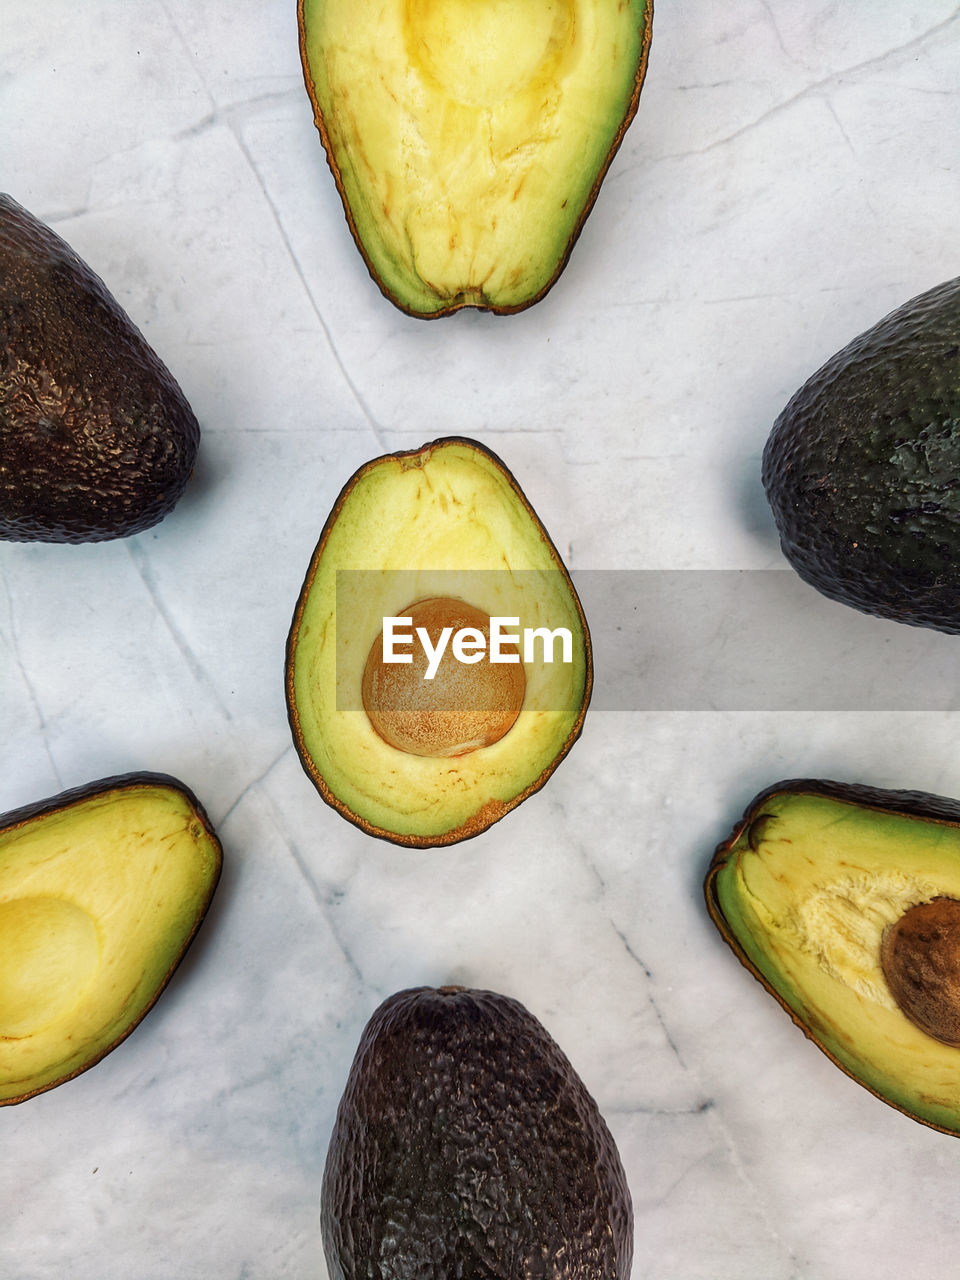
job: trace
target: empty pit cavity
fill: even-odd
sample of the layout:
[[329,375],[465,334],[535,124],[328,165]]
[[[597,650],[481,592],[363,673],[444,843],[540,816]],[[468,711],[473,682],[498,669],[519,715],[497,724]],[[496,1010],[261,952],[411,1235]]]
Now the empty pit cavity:
[[100,961],[100,944],[95,923],[87,912],[75,904],[60,898],[36,896],[16,899],[0,904],[0,1038],[16,1039],[29,1036],[60,1019],[74,1007],[93,978]]
[[407,0],[405,14],[407,45],[413,61],[453,100],[475,107],[492,108],[536,82],[556,74],[565,54],[572,44],[575,27],[574,0]]

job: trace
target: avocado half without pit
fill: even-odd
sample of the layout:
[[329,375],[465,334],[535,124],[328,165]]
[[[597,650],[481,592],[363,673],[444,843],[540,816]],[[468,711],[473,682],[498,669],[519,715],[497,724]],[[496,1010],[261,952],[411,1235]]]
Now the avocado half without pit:
[[102,282],[61,238],[7,195],[0,195],[0,540],[73,543],[94,542],[129,536],[155,525],[171,511],[184,492],[194,468],[200,436],[198,422],[174,378]]
[[838,1066],[886,1102],[919,1121],[947,1133],[960,1134],[960,802],[919,792],[895,791],[816,780],[790,780],[767,789],[754,800],[730,837],[717,848],[706,881],[707,905],[714,922],[732,949],[807,1034]]
[[489,1280],[628,1280],[633,1251],[633,1209],[619,1154],[606,1122],[571,1063],[539,1021],[516,1000],[493,992],[447,987],[411,989],[389,997],[374,1013],[364,1031],[339,1108],[327,1156],[321,1191],[321,1228],[329,1275],[351,1280],[374,1276],[448,1280],[454,1277]]
[[304,768],[325,800],[367,833],[409,846],[445,845],[479,834],[543,785],[581,732],[592,687],[590,635],[576,591],[555,547],[510,472],[496,455],[473,440],[446,437],[416,450],[383,456],[364,465],[348,480],[328,518],[306,574],[286,648],[286,696],[293,737]]
[[302,63],[317,125],[354,238],[382,292],[403,311],[426,319],[471,306],[503,313],[517,311],[539,300],[562,271],[615,153],[637,109],[650,43],[653,0],[386,0],[298,0]]
[[183,784],[163,774],[135,773],[97,781],[2,816],[0,827],[0,1105],[18,1103],[74,1077],[99,1061],[129,1034],[155,1003],[200,926],[220,875],[222,848],[198,800]]

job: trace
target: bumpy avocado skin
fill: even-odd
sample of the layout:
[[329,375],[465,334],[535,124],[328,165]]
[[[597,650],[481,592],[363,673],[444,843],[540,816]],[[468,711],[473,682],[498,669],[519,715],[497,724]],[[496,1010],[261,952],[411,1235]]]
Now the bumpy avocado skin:
[[563,1053],[536,1019],[516,1000],[487,991],[419,988],[398,993],[381,1004],[364,1031],[339,1110],[324,1172],[321,1215],[324,1246],[330,1278],[349,1280],[378,1276],[385,1280],[513,1280],[625,1280],[631,1268],[633,1228],[631,1199],[615,1144],[595,1104]]
[[740,961],[780,1004],[806,1036],[844,1072],[884,1102],[921,1123],[947,1134],[960,1135],[960,1050],[934,1040],[911,1023],[896,1004],[883,975],[880,956],[884,930],[912,905],[941,897],[960,898],[960,801],[917,790],[894,790],[821,779],[799,778],[776,782],[753,798],[729,836],[716,848],[704,884],[709,916]]
[[960,381],[960,277],[932,289],[906,303],[835,355],[797,391],[777,420],[763,454],[763,483],[778,526],[783,552],[801,577],[828,597],[873,615],[953,633],[960,632]]
[[199,424],[175,380],[100,280],[62,239],[8,196],[0,194],[0,538],[11,541],[94,542],[132,535],[158,523],[180,499],[193,470],[199,442]]
[[[222,872],[222,845],[198,796],[181,781],[162,772],[136,771],[95,780],[0,815],[0,909],[13,909],[20,902],[62,901],[89,912],[97,933],[101,970],[109,963],[109,975],[90,984],[101,992],[102,1017],[65,1010],[54,1022],[10,1036],[0,1033],[0,1106],[22,1103],[81,1074],[102,1060],[138,1026],[163,992],[203,922]],[[8,966],[17,966],[19,956],[8,915],[4,917],[5,950],[0,949],[0,1025],[10,1017],[10,994],[19,995],[17,975],[8,983]],[[168,803],[173,816],[161,834],[151,829],[148,809],[138,809],[141,796]],[[151,873],[163,887],[151,895],[138,893],[138,885]],[[92,840],[90,813],[104,814]],[[166,867],[177,862],[177,873],[167,875]],[[72,836],[81,826],[85,827],[75,844]],[[118,809],[132,816],[126,820],[116,815]]]

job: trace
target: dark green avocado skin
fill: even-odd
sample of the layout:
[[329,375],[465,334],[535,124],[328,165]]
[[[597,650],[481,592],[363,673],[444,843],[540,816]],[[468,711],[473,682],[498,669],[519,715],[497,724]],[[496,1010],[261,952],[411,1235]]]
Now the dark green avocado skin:
[[138,770],[109,776],[76,786],[39,801],[32,802],[0,814],[0,831],[6,831],[39,817],[62,811],[93,797],[127,790],[151,787],[160,787],[179,792],[187,801],[208,833],[219,843],[219,839],[202,804],[190,787],[171,775],[157,771]]
[[627,1280],[632,1259],[633,1223],[631,1200],[615,1144],[595,1104],[564,1054],[537,1020],[518,1001],[492,992],[452,988],[403,990],[380,1005],[364,1031],[339,1109],[324,1171],[321,1202],[322,1234],[330,1280]]
[[813,795],[867,809],[919,818],[930,821],[960,825],[960,800],[918,790],[881,788],[867,784],[843,782],[816,778],[790,778],[767,786],[752,799],[728,838],[716,848],[707,878],[707,897],[712,916],[717,905],[714,893],[715,874],[725,862],[730,851],[754,822],[765,818],[764,808],[772,798],[784,794]]
[[200,436],[198,423],[177,383],[100,280],[62,239],[7,195],[0,195],[0,539],[15,541],[90,542],[128,536],[157,524],[173,507],[185,489],[194,466]]
[[932,289],[906,303],[835,355],[796,392],[777,420],[763,454],[763,484],[777,523],[784,554],[802,578],[828,597],[870,614],[951,633],[960,633],[960,277]]

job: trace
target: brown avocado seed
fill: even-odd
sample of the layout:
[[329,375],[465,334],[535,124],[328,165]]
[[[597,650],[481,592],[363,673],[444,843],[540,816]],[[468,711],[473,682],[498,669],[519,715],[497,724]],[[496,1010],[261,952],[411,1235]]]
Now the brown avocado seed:
[[[362,703],[374,729],[388,744],[409,754],[432,757],[455,757],[495,743],[510,730],[522,707],[526,682],[522,662],[492,662],[490,656],[490,616],[470,604],[448,597],[431,597],[407,606],[398,616],[412,620],[402,631],[413,639],[394,650],[413,659],[406,663],[383,661],[383,631],[370,649],[362,679]],[[431,662],[426,648],[417,637],[418,627],[426,631],[431,649],[436,650],[445,630],[449,629],[442,655],[431,679],[425,678]],[[463,661],[454,652],[455,636],[466,629],[473,633],[461,652],[477,660]],[[503,644],[502,654],[517,654],[516,645]]]
[[912,906],[894,923],[885,929],[881,944],[881,966],[890,991],[904,1015],[925,1033],[947,1045],[960,1047],[960,901],[949,898],[937,898],[930,901]]

